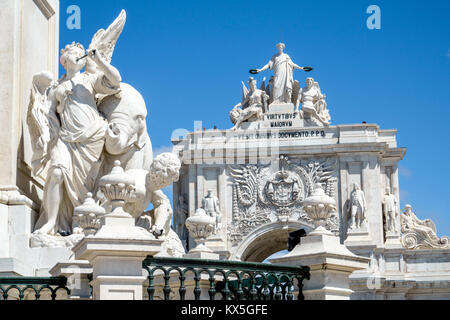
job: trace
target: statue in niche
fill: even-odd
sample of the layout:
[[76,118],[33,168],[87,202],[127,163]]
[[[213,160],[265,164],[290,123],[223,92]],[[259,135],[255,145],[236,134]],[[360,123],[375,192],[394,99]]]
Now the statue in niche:
[[402,236],[401,243],[402,241],[403,246],[409,249],[428,248],[445,248],[449,246],[449,237],[438,238],[435,224],[430,219],[422,220],[418,219],[414,212],[412,210],[412,206],[409,204],[405,206],[404,213],[400,216]]
[[276,45],[278,51],[265,66],[260,69],[256,70],[259,73],[269,69],[274,71],[274,75],[271,86],[271,101],[276,104],[287,103],[295,103],[292,99],[294,95],[295,87],[299,88],[299,83],[293,80],[293,73],[295,69],[304,70],[304,68],[295,64],[289,56],[284,52],[285,44],[281,43]]
[[217,197],[213,195],[213,190],[209,189],[206,196],[202,199],[202,207],[208,215],[215,219],[215,225],[214,234],[218,233],[222,227],[222,215],[220,210],[219,201]]
[[32,94],[27,119],[33,146],[33,175],[38,176],[49,165],[39,218],[35,227],[37,234],[68,235],[78,230],[73,228],[72,223],[73,209],[81,204],[88,192],[93,191],[101,164],[107,123],[98,110],[98,98],[120,93],[121,75],[110,63],[114,47],[125,23],[126,16],[123,11],[105,35],[105,30],[100,30],[94,37],[92,44],[87,51],[78,43],[69,44],[61,52],[60,62],[67,73],[55,82],[47,71],[34,76]]
[[385,190],[385,194],[382,201],[383,207],[383,212],[385,216],[386,224],[386,232],[389,233],[397,233],[398,231],[397,222],[398,214],[399,216],[398,209],[398,202],[396,197],[391,192],[390,188],[388,186]]
[[[306,120],[311,120],[318,123],[320,125],[329,126],[331,118],[328,111],[326,102],[325,100],[326,96],[322,94],[318,82],[315,82],[313,78],[310,77],[306,79],[306,87],[301,89],[299,95],[299,100],[302,104],[302,108],[300,112],[302,118]],[[297,102],[296,106],[300,105]],[[299,112],[298,107],[297,108],[297,112]]]
[[365,213],[366,209],[366,203],[365,196],[364,192],[360,188],[357,183],[353,184],[353,189],[350,195],[350,206],[349,210],[350,216],[350,220],[349,229],[352,230],[359,229],[363,228],[366,224],[366,217]]
[[248,90],[244,83],[242,83],[243,87],[243,97],[242,102],[236,105],[230,113],[230,118],[234,125],[234,126],[231,130],[235,130],[239,128],[243,122],[248,121],[256,121],[263,120],[263,114],[266,112],[268,103],[269,97],[264,90],[257,89],[257,82],[254,78],[250,77],[249,81],[249,85],[250,89]]
[[183,195],[178,196],[178,204],[175,211],[174,223],[175,227],[175,232],[179,235],[180,239],[187,239],[187,230],[185,227],[185,222],[189,214],[188,204],[187,204]]

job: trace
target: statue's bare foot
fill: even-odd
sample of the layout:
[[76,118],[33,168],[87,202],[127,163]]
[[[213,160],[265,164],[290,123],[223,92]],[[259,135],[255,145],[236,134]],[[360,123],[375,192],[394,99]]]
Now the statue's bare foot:
[[43,227],[33,233],[41,235],[47,234],[51,234],[53,230],[54,231],[55,226],[53,223],[47,222]]

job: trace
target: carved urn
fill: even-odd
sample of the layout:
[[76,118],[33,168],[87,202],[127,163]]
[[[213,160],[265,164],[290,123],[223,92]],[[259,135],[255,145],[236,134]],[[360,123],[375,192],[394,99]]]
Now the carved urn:
[[134,195],[135,191],[135,183],[134,178],[129,175],[125,173],[121,165],[120,161],[115,161],[114,166],[110,174],[102,177],[99,182],[99,186],[101,191],[104,195],[111,205],[111,211],[105,216],[112,217],[116,217],[131,218],[131,215],[123,210],[123,207],[128,200]]
[[207,238],[213,234],[215,227],[215,219],[206,214],[205,209],[198,209],[195,214],[188,218],[187,218],[185,223],[186,227],[193,238],[197,245],[194,249],[190,250],[190,253],[197,252],[212,252],[212,250],[206,247],[205,242]]
[[310,219],[312,219],[316,227],[325,227],[327,221],[332,215],[336,210],[336,204],[335,200],[327,195],[326,194],[321,184],[316,184],[313,193],[309,197],[304,200],[303,204],[303,208],[305,212],[306,212]]
[[100,221],[101,217],[105,215],[105,209],[97,204],[93,198],[92,193],[88,193],[87,197],[82,205],[75,208],[74,211],[74,220],[83,231],[85,236],[94,235],[100,227]]

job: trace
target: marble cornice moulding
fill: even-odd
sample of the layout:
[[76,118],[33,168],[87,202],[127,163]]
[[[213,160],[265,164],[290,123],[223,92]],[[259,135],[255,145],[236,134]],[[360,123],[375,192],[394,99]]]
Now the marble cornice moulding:
[[0,188],[0,203],[11,206],[24,205],[32,209],[32,210],[39,211],[40,207],[33,201],[26,196],[21,193],[20,189],[16,186],[4,186]]

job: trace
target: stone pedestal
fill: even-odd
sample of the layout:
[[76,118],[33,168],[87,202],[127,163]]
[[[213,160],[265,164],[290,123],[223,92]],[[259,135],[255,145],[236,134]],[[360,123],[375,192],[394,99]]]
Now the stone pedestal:
[[368,231],[367,228],[365,228],[354,230],[349,230],[347,234],[347,238],[343,244],[353,253],[357,255],[366,257],[370,257],[371,253],[376,247],[373,240]]
[[73,248],[75,254],[75,258],[89,261],[93,269],[93,279],[90,283],[93,289],[93,300],[142,300],[143,296],[143,283],[146,278],[143,274],[142,267],[142,262],[147,256],[157,254],[161,249],[162,241],[156,239],[144,229],[135,226],[135,222],[133,218],[118,217],[110,217],[106,216],[103,220],[103,225],[95,236],[89,236],[85,238]]
[[198,252],[190,252],[184,255],[183,257],[186,258],[190,258],[206,260],[218,260],[220,259],[220,255],[216,253],[212,252],[202,252],[196,251]]
[[400,241],[400,236],[398,233],[388,232],[386,235],[386,237],[385,248],[390,249],[399,249],[403,248]]
[[63,262],[58,263],[50,270],[50,274],[55,277],[63,276],[67,278],[67,285],[70,290],[70,300],[90,300],[92,296],[91,293],[90,282],[89,278],[93,271],[92,267],[88,261],[80,260],[79,261]]
[[349,282],[348,278],[351,273],[356,270],[367,269],[370,259],[357,256],[350,252],[345,246],[340,244],[339,239],[323,227],[320,227],[301,240],[301,244],[295,247],[293,251],[282,257],[269,260],[273,263],[294,266],[310,266],[311,279],[304,282],[304,288],[303,292],[306,300],[349,300],[352,292],[349,287]]

